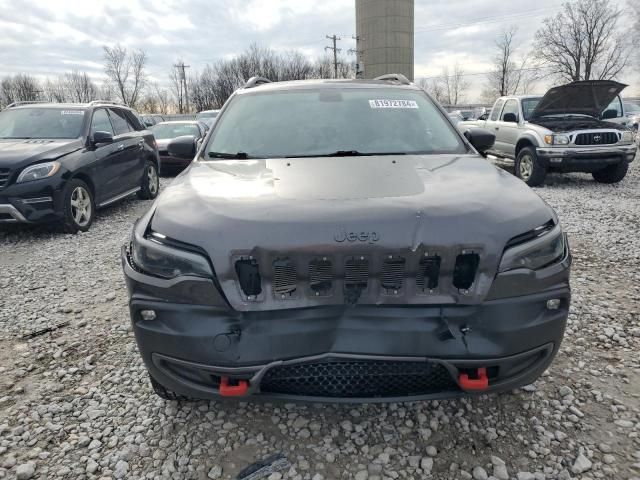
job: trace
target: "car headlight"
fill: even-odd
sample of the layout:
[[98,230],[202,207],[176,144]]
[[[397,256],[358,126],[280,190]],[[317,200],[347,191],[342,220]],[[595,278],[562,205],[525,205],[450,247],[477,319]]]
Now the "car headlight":
[[634,136],[633,132],[629,131],[624,131],[623,133],[622,131],[621,140],[619,140],[623,143],[632,143],[634,140]]
[[557,261],[563,257],[566,247],[566,239],[560,225],[556,225],[553,229],[531,240],[507,249],[503,254],[499,269],[500,272],[521,268],[525,268],[533,270],[539,269],[549,265]]
[[203,255],[171,246],[163,242],[164,235],[153,234],[148,238],[139,238],[135,234],[132,243],[132,258],[134,264],[146,273],[163,278],[170,279],[183,275],[190,275],[211,278],[213,273],[208,261]]
[[20,174],[17,180],[17,184],[18,183],[36,180],[53,176],[53,175],[59,171],[60,167],[60,163],[56,161],[41,163],[30,166],[24,169]]
[[545,135],[544,139],[546,144],[553,145],[567,145],[571,142],[569,136],[565,135]]

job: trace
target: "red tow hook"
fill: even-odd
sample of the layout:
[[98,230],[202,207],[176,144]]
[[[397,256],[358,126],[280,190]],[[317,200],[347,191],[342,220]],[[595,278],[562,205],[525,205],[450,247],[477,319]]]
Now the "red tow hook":
[[249,387],[249,382],[246,380],[238,380],[238,385],[229,385],[229,377],[221,377],[220,381],[219,390],[220,395],[226,397],[235,397],[242,396],[246,395]]
[[486,368],[482,367],[483,368],[478,368],[476,374],[477,378],[470,378],[468,373],[460,373],[459,378],[459,383],[461,388],[465,390],[472,391],[482,391],[488,389],[489,383]]

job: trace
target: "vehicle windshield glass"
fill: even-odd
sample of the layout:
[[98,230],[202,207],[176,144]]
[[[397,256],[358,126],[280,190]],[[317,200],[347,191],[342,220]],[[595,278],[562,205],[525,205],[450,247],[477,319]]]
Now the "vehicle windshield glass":
[[218,113],[219,112],[215,112],[211,111],[213,112],[201,112],[196,115],[197,120],[198,119],[205,118],[213,118],[217,117]]
[[625,102],[624,106],[626,113],[632,113],[636,114],[640,113],[640,105],[634,103],[628,102],[630,103]]
[[0,112],[0,138],[39,139],[73,139],[81,136],[85,112],[81,109],[71,107],[67,108],[50,108],[35,107],[31,108],[11,108]]
[[523,113],[524,120],[529,120],[531,114],[541,99],[541,97],[534,98],[525,98],[521,100],[521,104]]
[[199,130],[196,124],[164,124],[160,123],[149,128],[153,133],[156,139],[172,139],[181,136],[191,135],[195,136],[199,136]]
[[243,94],[235,96],[218,122],[206,149],[210,156],[242,153],[249,157],[263,158],[332,155],[336,152],[354,152],[358,154],[425,153],[466,153],[467,149],[455,130],[430,100],[421,91],[395,88],[321,88]]

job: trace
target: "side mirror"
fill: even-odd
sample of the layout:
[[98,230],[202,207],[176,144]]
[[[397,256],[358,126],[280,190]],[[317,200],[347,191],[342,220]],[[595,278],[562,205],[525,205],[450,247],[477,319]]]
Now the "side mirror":
[[503,116],[503,121],[506,122],[517,123],[518,121],[517,117],[515,113],[505,113]]
[[605,110],[602,115],[602,119],[610,119],[617,118],[617,111],[614,109],[607,109],[609,110]]
[[187,159],[191,159],[195,156],[196,150],[196,141],[194,136],[189,135],[173,138],[167,145],[167,149],[170,155],[175,157]]
[[108,132],[104,131],[96,131],[93,135],[92,141],[94,145],[101,144],[106,144],[113,143],[114,139],[112,134]]
[[465,131],[464,135],[471,144],[478,152],[483,153],[493,146],[495,141],[495,135],[489,131],[485,129],[479,128],[472,128]]
[[483,114],[478,117],[478,120],[487,120],[488,118],[488,114],[486,113]]

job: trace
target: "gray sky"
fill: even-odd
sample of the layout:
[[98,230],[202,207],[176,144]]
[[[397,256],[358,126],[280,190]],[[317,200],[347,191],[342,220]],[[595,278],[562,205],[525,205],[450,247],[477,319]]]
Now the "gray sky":
[[[206,64],[239,53],[253,42],[279,50],[297,49],[312,57],[322,55],[328,42],[324,35],[336,33],[344,38],[338,43],[344,53],[355,46],[355,23],[354,0],[46,0],[0,0],[0,74],[25,72],[40,76],[49,76],[75,69],[86,71],[98,81],[102,78],[102,45],[120,43],[127,47],[144,49],[148,56],[148,70],[152,79],[166,85],[169,71],[176,58],[183,58],[193,71],[202,69]],[[466,78],[471,84],[466,100],[474,100],[481,92],[486,77],[479,74],[491,68],[492,47],[501,30],[512,25],[519,26],[516,38],[520,54],[529,51],[531,39],[543,18],[559,11],[562,2],[557,0],[415,0],[415,77],[439,76],[442,66],[460,63],[469,74]],[[629,71],[621,80],[630,85],[625,94],[640,95],[638,76]],[[540,84],[538,89],[544,91],[546,85]]]

